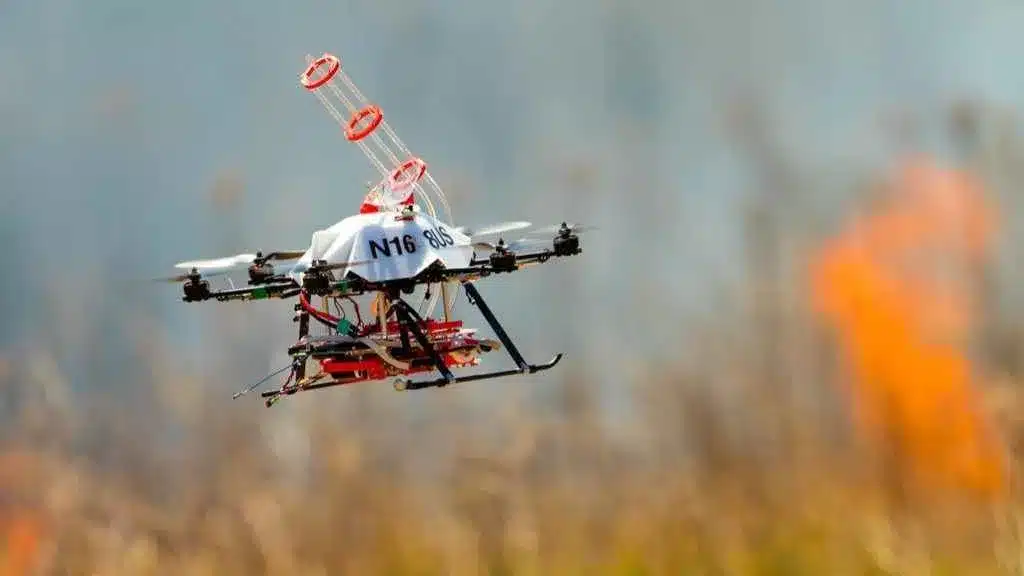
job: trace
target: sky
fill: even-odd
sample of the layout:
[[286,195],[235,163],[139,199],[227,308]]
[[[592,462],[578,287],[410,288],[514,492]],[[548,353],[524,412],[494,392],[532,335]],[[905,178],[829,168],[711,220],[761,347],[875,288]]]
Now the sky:
[[[612,387],[628,365],[670,351],[687,329],[672,318],[706,310],[724,282],[735,282],[743,245],[741,209],[758,182],[727,126],[733,103],[753,98],[769,116],[779,148],[788,160],[823,183],[804,201],[827,206],[845,193],[844,177],[885,164],[894,148],[880,121],[889,115],[909,112],[929,121],[940,118],[949,103],[972,97],[1012,109],[1024,102],[1024,3],[1015,0],[917,1],[566,0],[495,3],[456,1],[159,2],[42,0],[0,0],[0,235],[13,273],[0,293],[0,347],[39,338],[59,347],[64,368],[80,374],[76,386],[101,386],[119,371],[129,339],[123,325],[142,310],[198,363],[250,353],[267,359],[241,371],[247,378],[277,367],[292,333],[289,304],[273,303],[258,310],[185,308],[176,288],[141,284],[137,280],[168,274],[176,261],[260,250],[305,248],[312,232],[354,212],[373,169],[298,80],[307,54],[336,53],[362,92],[381,106],[389,122],[454,200],[456,226],[524,219],[541,226],[568,220],[598,225],[579,258],[480,286],[529,356],[541,360],[562,349],[569,365],[594,372],[596,384]],[[215,322],[254,322],[244,344],[230,344],[216,339]],[[210,191],[233,182],[243,187],[242,202],[228,209],[215,210]],[[590,177],[574,189],[567,175],[574,165]]]

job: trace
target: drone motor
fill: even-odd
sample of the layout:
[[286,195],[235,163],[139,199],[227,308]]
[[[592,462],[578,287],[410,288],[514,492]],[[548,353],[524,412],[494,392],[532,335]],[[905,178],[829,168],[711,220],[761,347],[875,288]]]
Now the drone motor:
[[248,268],[249,284],[254,285],[262,284],[272,280],[275,275],[275,271],[273,265],[268,262],[261,252],[257,252],[256,257],[253,262]]
[[554,251],[557,256],[568,256],[577,254],[581,252],[579,239],[576,235],[570,234],[566,236],[559,236],[554,239],[553,244]]
[[517,258],[515,253],[508,249],[503,239],[499,239],[499,241],[495,246],[494,250],[489,257],[489,262],[492,269],[496,272],[509,272],[517,269]]
[[183,301],[188,302],[193,302],[206,300],[210,298],[211,294],[208,281],[204,280],[199,273],[197,268],[192,268],[183,287],[184,294]]
[[314,295],[325,295],[330,293],[331,289],[331,285],[334,280],[333,276],[330,271],[320,268],[327,263],[322,260],[313,261],[313,267],[306,272],[303,279],[303,288],[310,293]]

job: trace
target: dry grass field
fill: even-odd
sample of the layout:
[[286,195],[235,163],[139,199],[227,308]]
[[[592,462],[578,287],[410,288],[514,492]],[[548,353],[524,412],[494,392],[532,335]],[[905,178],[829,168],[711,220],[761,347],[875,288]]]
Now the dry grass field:
[[[1002,224],[983,178],[916,157],[899,166],[878,185],[873,203],[792,252],[792,267],[752,260],[750,293],[734,306],[692,319],[701,347],[684,349],[674,360],[638,366],[620,384],[632,401],[626,416],[605,414],[587,373],[562,368],[547,377],[558,401],[521,394],[514,379],[492,385],[505,398],[492,413],[469,407],[456,390],[415,409],[400,408],[387,385],[315,393],[266,411],[255,402],[225,404],[217,375],[192,375],[176,360],[172,344],[142,318],[133,357],[142,361],[129,395],[77,394],[45,345],[6,350],[0,360],[2,403],[2,574],[193,575],[259,574],[564,575],[757,574],[762,575],[1015,574],[1024,572],[1024,496],[1016,482],[1024,425],[1019,346],[1009,320],[985,306],[991,239]],[[768,246],[772,229],[751,224],[757,245]],[[773,271],[786,291],[757,283]]]

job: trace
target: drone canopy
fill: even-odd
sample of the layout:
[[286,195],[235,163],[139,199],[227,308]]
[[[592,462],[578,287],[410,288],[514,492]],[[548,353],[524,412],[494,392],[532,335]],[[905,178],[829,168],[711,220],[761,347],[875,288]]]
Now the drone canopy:
[[368,281],[379,282],[415,277],[437,261],[447,268],[464,268],[471,264],[474,249],[469,237],[449,227],[431,215],[416,210],[410,219],[396,218],[395,212],[373,212],[351,216],[326,229],[314,232],[310,251],[297,262],[292,275],[297,276],[310,268],[315,260],[322,260],[328,264],[353,263],[338,271],[341,278],[350,271]]

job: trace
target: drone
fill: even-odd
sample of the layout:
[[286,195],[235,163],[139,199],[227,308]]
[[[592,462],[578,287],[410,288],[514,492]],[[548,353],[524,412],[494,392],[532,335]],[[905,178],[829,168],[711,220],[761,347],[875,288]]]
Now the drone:
[[[314,94],[343,129],[347,140],[357,145],[380,174],[382,180],[369,186],[358,212],[313,233],[309,248],[179,262],[175,267],[186,272],[163,280],[182,284],[184,303],[296,299],[292,321],[298,325],[298,340],[287,349],[291,363],[236,394],[235,398],[249,393],[274,376],[289,371],[279,388],[260,392],[268,408],[284,397],[309,390],[393,379],[395,390],[418,390],[521,374],[532,374],[553,368],[563,356],[560,352],[544,364],[528,364],[477,289],[476,282],[491,275],[510,273],[555,259],[582,254],[579,233],[593,227],[565,223],[526,232],[523,238],[506,244],[503,234],[532,227],[531,222],[504,222],[476,228],[453,226],[448,200],[420,157],[414,156],[385,121],[380,107],[369,102],[345,73],[337,56],[325,52],[320,58],[307,57],[307,67],[298,78],[302,87]],[[483,338],[454,317],[454,307],[460,291],[475,305],[498,339]],[[517,366],[513,369],[457,376],[454,371],[479,365],[481,355],[504,348]],[[229,277],[227,287],[214,289],[209,280],[224,275],[247,266],[248,284],[237,288]],[[421,288],[423,301],[417,307],[410,302]],[[279,270],[275,262],[291,262]]]

